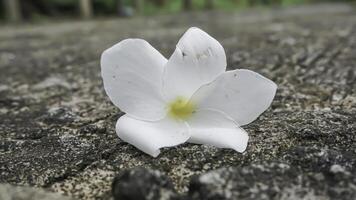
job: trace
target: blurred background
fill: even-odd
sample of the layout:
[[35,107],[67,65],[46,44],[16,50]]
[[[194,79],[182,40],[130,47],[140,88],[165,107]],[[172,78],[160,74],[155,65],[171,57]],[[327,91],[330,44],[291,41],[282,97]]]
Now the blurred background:
[[56,19],[66,19],[80,18],[85,19],[97,17],[106,17],[110,16],[129,17],[140,15],[144,15],[167,14],[193,10],[194,11],[209,9],[216,9],[229,11],[234,10],[233,11],[254,7],[286,6],[325,2],[355,2],[355,0],[1,0],[0,9],[0,22],[32,22]]

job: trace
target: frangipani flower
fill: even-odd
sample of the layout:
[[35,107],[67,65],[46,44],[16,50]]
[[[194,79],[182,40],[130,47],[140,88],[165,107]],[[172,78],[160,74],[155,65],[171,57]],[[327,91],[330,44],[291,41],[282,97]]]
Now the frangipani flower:
[[226,72],[226,56],[223,48],[220,43],[203,31],[197,28],[190,28],[179,41],[173,54],[168,60],[163,56],[147,42],[141,39],[126,39],[104,51],[101,57],[101,71],[106,92],[113,103],[127,114],[119,118],[116,125],[116,132],[121,139],[133,145],[144,152],[154,157],[158,156],[162,147],[175,146],[186,142],[211,145],[222,148],[230,148],[240,152],[245,151],[248,141],[248,135],[240,126],[248,124],[253,121],[269,107],[275,95],[277,87],[274,82],[250,70],[240,69]]

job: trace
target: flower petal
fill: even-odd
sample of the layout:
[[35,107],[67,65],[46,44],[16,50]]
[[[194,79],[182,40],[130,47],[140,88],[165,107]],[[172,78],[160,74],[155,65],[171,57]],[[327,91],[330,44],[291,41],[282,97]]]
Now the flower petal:
[[160,121],[154,122],[150,122],[138,120],[125,115],[118,119],[116,126],[116,131],[118,135],[122,140],[127,142],[131,144],[142,151],[154,157],[158,156],[160,152],[159,148],[166,147],[175,146],[183,143],[187,141],[190,137],[188,125],[186,123],[173,120],[166,118]]
[[162,55],[147,42],[141,39],[127,39],[122,41],[110,48],[104,51],[101,57],[101,71],[106,92],[113,103],[123,111],[133,117],[140,119],[151,120],[153,121],[163,119],[166,113],[165,106],[162,95],[162,77],[164,66],[167,61]]
[[277,85],[272,81],[253,71],[242,69],[236,70],[226,72],[219,77],[213,82],[201,87],[192,97],[191,101],[197,104],[200,109],[211,109],[223,112],[234,119],[239,125],[245,125],[250,123],[253,121],[269,107],[276,93]]
[[170,101],[178,96],[189,99],[196,90],[203,85],[212,81],[226,70],[226,56],[223,48],[218,41],[213,38],[203,31],[197,28],[190,28],[182,37],[179,41],[173,54],[169,60],[166,66],[163,79],[163,91],[168,101]]
[[224,114],[220,112],[209,110],[198,110],[189,122],[191,136],[188,142],[202,144],[207,144],[222,148],[230,148],[235,150],[239,152],[244,152],[247,146],[248,141],[248,137],[247,133],[234,122],[234,121]]

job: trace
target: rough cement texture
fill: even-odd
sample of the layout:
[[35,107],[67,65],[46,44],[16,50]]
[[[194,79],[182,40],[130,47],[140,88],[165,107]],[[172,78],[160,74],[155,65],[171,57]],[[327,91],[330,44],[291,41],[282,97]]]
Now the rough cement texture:
[[[15,185],[25,185],[39,187],[77,199],[112,199],[112,183],[115,176],[128,169],[138,166],[149,168],[167,176],[172,182],[179,198],[212,199],[354,199],[356,191],[355,171],[356,143],[356,11],[353,6],[337,4],[309,6],[283,9],[266,9],[245,11],[237,13],[209,12],[191,13],[143,18],[64,22],[48,24],[17,26],[0,26],[0,182]],[[123,113],[111,104],[104,92],[100,75],[99,59],[102,51],[124,38],[133,37],[144,38],[169,58],[179,38],[189,26],[201,27],[220,41],[226,50],[229,69],[246,68],[260,73],[276,82],[279,87],[273,105],[254,122],[244,127],[251,136],[247,151],[241,154],[231,150],[202,145],[185,144],[174,148],[164,148],[158,158],[152,158],[119,139],[114,130],[115,122]],[[122,180],[122,184],[138,181],[135,177]],[[170,199],[163,192],[161,199]]]

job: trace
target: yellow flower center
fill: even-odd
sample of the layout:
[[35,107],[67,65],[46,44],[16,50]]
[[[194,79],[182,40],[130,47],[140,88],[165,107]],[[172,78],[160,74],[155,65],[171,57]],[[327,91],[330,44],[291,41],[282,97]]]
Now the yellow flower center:
[[196,108],[194,104],[188,100],[182,97],[178,97],[168,105],[168,112],[169,116],[175,119],[181,119],[185,120],[189,118],[193,113],[195,109]]

